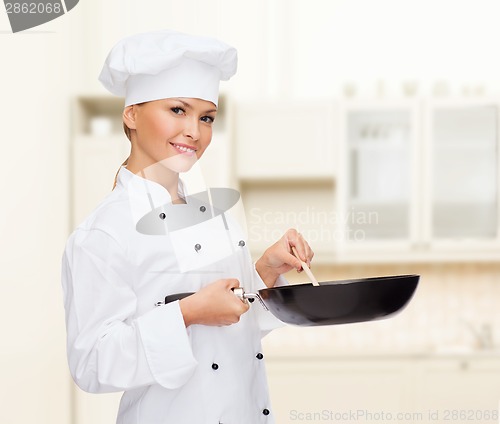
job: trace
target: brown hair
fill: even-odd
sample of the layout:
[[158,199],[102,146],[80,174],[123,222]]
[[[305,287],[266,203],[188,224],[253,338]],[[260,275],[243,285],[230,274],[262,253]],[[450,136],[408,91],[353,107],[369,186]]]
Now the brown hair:
[[131,131],[129,127],[124,123],[126,122],[123,122],[123,127],[125,134],[129,140],[130,142],[131,140],[131,133],[130,133]]
[[[121,167],[127,165],[128,161],[130,156],[120,165],[120,167],[116,173],[115,176],[112,191],[116,187],[118,174],[120,170]],[[123,122],[123,127],[125,134],[130,142],[132,141],[131,138],[131,131],[129,127],[124,123]]]
[[[123,122],[123,126],[124,132],[130,142],[132,143],[131,133],[131,129]],[[112,190],[116,187],[117,180],[118,174],[120,169],[118,169],[117,173],[116,173]],[[129,157],[124,161],[120,167],[120,168],[123,166],[128,164],[128,161],[130,157],[130,154]],[[142,102],[134,104],[137,106],[141,106],[146,103],[149,103],[147,102]]]

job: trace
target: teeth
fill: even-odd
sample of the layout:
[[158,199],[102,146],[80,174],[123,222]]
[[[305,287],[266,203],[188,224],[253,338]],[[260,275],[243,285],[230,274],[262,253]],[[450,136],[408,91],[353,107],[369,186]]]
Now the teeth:
[[180,146],[176,144],[172,144],[175,145],[173,146],[180,150],[186,152],[192,152],[190,153],[196,152],[194,151],[196,150],[192,149],[182,146]]

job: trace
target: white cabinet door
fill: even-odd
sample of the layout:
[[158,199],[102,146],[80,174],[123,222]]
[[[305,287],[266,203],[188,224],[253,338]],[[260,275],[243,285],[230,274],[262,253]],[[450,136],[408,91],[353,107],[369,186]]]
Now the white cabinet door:
[[250,103],[241,103],[236,106],[235,126],[237,145],[236,169],[237,175],[240,179],[263,179],[267,178],[288,179],[297,179],[332,178],[334,171],[334,143],[333,132],[334,112],[333,103],[317,100],[270,102],[257,101]]
[[498,422],[498,411],[500,396],[500,364],[498,360],[489,358],[479,359],[453,359],[449,358],[422,361],[420,365],[420,374],[416,379],[417,383],[416,398],[416,406],[418,410],[425,411],[427,416],[433,419],[428,422],[445,423],[453,422],[457,424],[475,422],[480,422],[484,424]]
[[347,102],[342,109],[340,130],[341,134],[339,172],[339,214],[344,217],[345,242],[342,246],[343,252],[361,260],[384,260],[381,253],[394,253],[389,259],[458,260],[484,259],[487,252],[492,259],[500,252],[499,165],[500,158],[498,126],[500,114],[500,102],[485,100],[450,100],[426,102]]
[[273,411],[277,423],[310,422],[327,422],[374,421],[378,415],[380,422],[385,422],[379,417],[382,412],[395,414],[407,410],[408,389],[407,362],[398,360],[380,360],[358,359],[360,360],[304,358],[300,359],[267,360],[267,367]]
[[241,193],[246,214],[246,221],[250,246],[253,256],[257,258],[271,245],[277,241],[289,228],[296,228],[313,247],[315,254],[314,259],[315,263],[321,262],[330,263],[334,257],[336,243],[341,236],[337,231],[338,221],[334,213],[335,208],[333,182],[296,183],[276,184],[269,181],[259,183],[241,184]]
[[473,242],[483,242],[483,245],[497,241],[499,236],[498,225],[498,195],[499,191],[498,176],[498,130],[500,106],[497,102],[442,102],[431,102],[427,109],[427,148],[423,172],[426,177],[426,184],[424,188],[426,193],[425,212],[426,219],[425,234],[426,239],[435,244],[443,240],[462,245]]
[[418,206],[418,164],[416,150],[418,139],[418,104],[414,102],[381,102],[377,103],[351,102],[343,106],[340,130],[343,141],[340,152],[339,179],[340,215],[345,217],[345,242],[348,247],[358,246],[364,242],[390,245],[396,243],[409,247],[411,241],[415,239],[417,230],[413,212]]
[[266,360],[273,412],[278,423],[309,422],[388,422],[413,423],[430,422],[438,424],[479,422],[485,424],[498,422],[500,391],[500,362],[498,358],[477,356],[460,358],[446,357],[380,357],[351,359],[347,358],[318,358],[313,356],[300,358],[273,358]]

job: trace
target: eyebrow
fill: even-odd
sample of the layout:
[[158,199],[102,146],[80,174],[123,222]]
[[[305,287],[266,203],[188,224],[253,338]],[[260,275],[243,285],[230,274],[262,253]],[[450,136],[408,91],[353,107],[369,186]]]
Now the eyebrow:
[[[178,98],[175,100],[177,100],[183,104],[186,108],[193,109],[193,108],[190,104],[185,102],[182,100]],[[208,113],[217,112],[217,109],[212,109],[204,112],[204,113]]]

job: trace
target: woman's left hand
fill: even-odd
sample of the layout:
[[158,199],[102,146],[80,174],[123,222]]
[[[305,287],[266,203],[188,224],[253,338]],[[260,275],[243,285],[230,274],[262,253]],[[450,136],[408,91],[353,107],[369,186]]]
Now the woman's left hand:
[[[314,253],[307,242],[297,230],[292,228],[288,230],[280,239],[266,250],[256,263],[256,269],[262,279],[268,287],[273,287],[279,275],[287,272],[294,268],[299,272],[302,271],[301,259],[309,266]],[[300,258],[300,260],[295,257],[292,252],[292,246],[295,247]]]

